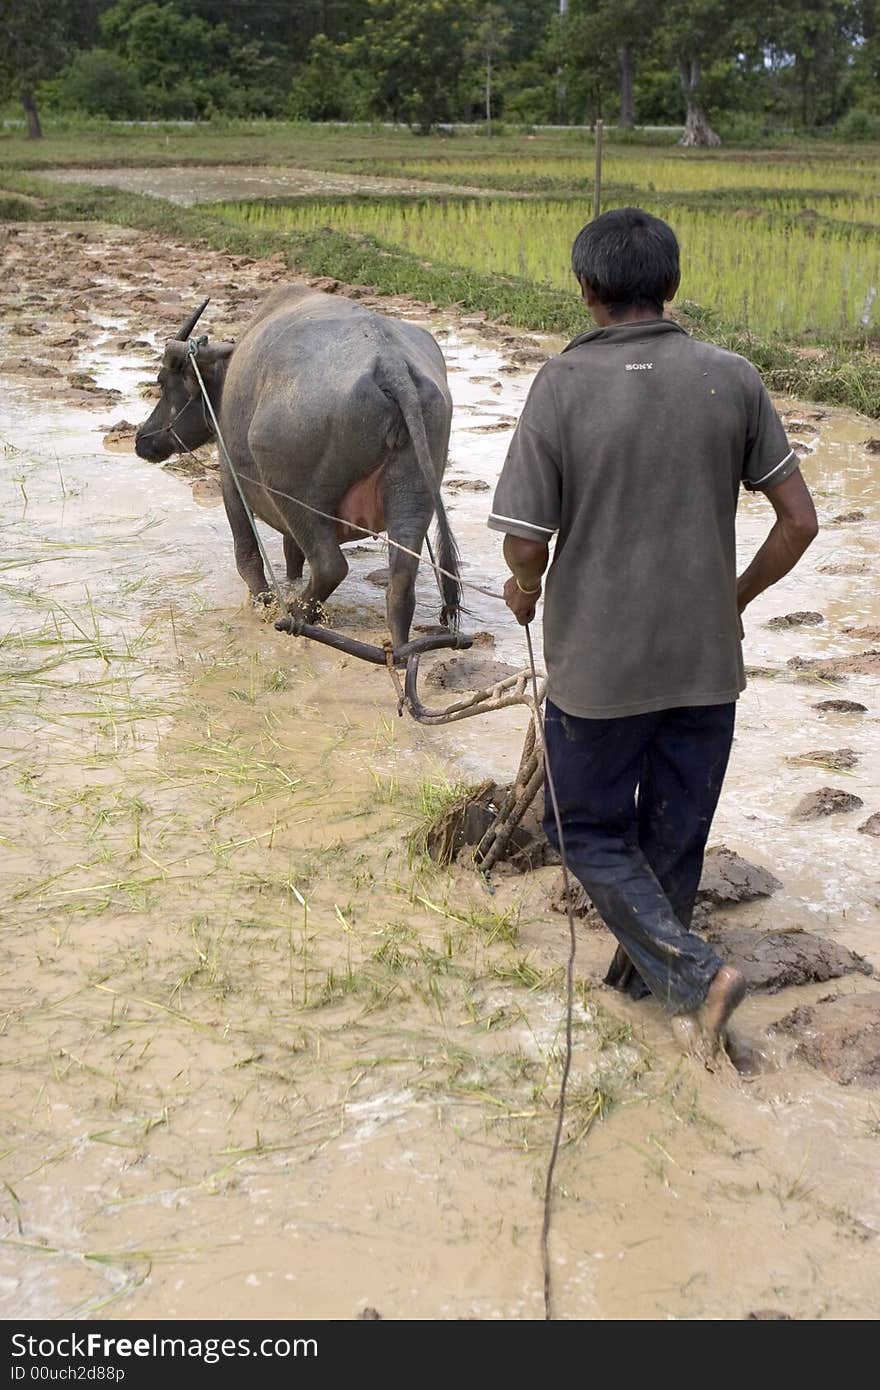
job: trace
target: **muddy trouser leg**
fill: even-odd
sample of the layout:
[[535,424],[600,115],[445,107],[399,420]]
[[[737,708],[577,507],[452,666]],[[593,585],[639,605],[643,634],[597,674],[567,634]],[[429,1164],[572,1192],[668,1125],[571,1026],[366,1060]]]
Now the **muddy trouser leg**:
[[[590,720],[566,715],[548,700],[545,715],[547,755],[556,787],[568,863],[636,970],[658,1001],[671,1013],[693,1012],[700,1006],[722,962],[704,940],[684,928],[640,845],[636,793],[647,754],[669,711],[663,711],[618,719]],[[543,826],[550,842],[558,847],[554,816],[547,796]]]
[[[733,735],[736,704],[675,709],[667,711],[644,756],[637,795],[638,842],[681,924],[690,929],[704,860],[705,849],[728,764]],[[626,989],[635,1000],[649,994],[648,988],[629,961],[619,961],[620,947],[605,982]],[[619,969],[629,966],[629,979],[617,978]]]

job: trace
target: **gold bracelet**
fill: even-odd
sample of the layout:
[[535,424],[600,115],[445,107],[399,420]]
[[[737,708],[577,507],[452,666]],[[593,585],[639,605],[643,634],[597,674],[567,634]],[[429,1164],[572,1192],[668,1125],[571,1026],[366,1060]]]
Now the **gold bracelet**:
[[535,589],[528,589],[523,587],[516,576],[513,575],[517,589],[524,595],[533,596],[541,593],[541,583]]

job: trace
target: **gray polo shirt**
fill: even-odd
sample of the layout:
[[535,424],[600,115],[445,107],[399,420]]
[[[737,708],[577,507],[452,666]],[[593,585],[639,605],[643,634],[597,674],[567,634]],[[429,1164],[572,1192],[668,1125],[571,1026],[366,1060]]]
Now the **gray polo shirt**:
[[693,338],[671,320],[659,319],[616,325],[583,334],[541,368],[532,384],[496,489],[488,526],[515,536],[549,542],[557,535],[544,601],[544,645],[551,700],[567,713],[588,718],[620,717],[667,708],[735,701],[745,684],[736,600],[735,517],[740,486],[769,491],[799,466],[757,370],[744,358]]

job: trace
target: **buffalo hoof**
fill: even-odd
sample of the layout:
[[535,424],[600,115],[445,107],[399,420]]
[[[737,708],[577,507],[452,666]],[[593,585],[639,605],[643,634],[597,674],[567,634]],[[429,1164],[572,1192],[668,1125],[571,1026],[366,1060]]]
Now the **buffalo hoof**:
[[323,604],[317,599],[305,599],[301,598],[294,601],[290,608],[292,612],[309,624],[324,624],[326,620],[326,614]]

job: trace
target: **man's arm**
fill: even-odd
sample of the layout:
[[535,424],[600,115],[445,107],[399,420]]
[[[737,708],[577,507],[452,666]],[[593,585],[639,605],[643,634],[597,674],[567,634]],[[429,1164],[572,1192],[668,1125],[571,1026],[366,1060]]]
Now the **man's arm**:
[[549,560],[549,548],[546,543],[528,540],[507,533],[503,548],[504,558],[513,576],[505,583],[503,592],[506,603],[522,626],[533,621],[537,601],[541,593],[541,581]]
[[776,583],[792,570],[818,533],[818,523],[812,498],[799,469],[795,469],[789,476],[766,494],[776,513],[776,521],[769,535],[748,567],[737,581],[737,598],[740,615],[757,596]]

